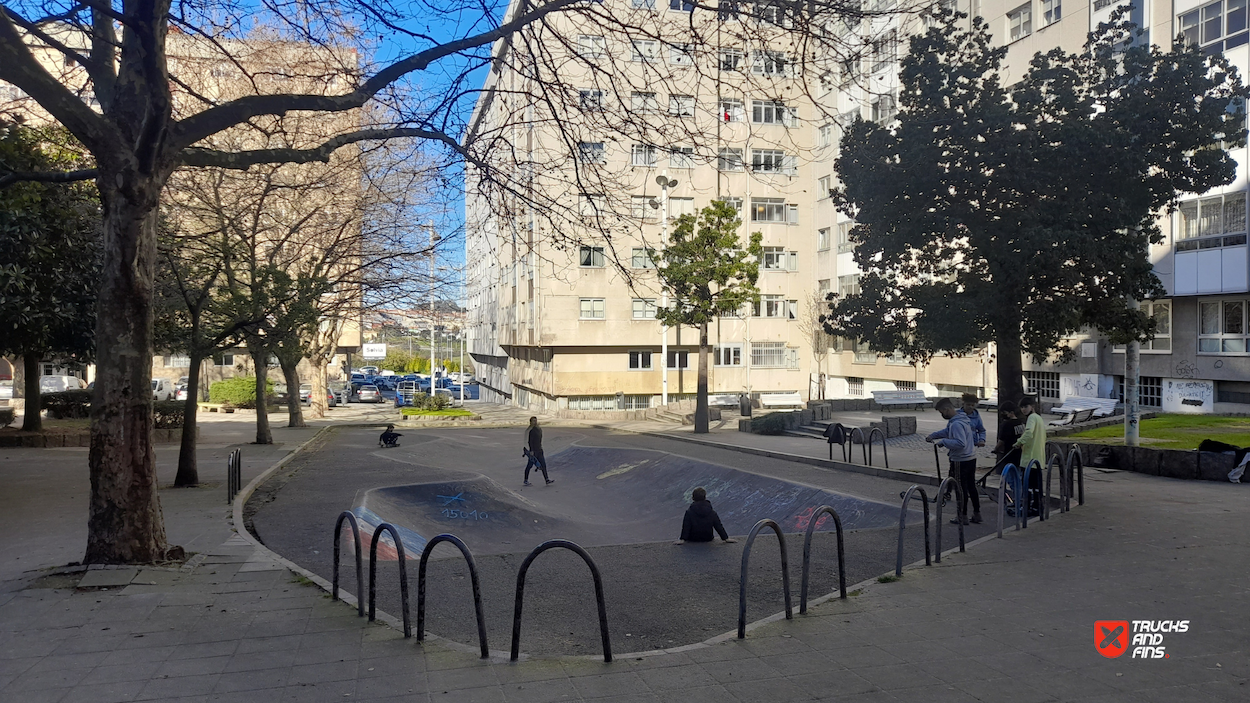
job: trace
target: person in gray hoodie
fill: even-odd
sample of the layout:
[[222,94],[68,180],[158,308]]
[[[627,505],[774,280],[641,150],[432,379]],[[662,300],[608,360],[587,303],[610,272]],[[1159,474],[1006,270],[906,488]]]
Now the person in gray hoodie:
[[[951,475],[956,477],[962,490],[963,496],[960,514],[964,523],[981,523],[979,496],[975,484],[976,470],[975,447],[976,442],[974,431],[967,415],[959,412],[950,398],[941,398],[936,402],[934,407],[948,423],[946,428],[928,435],[925,440],[947,449],[951,470]],[[971,518],[967,517],[967,503],[970,498],[974,512]],[[958,516],[952,522],[957,523],[962,519]]]

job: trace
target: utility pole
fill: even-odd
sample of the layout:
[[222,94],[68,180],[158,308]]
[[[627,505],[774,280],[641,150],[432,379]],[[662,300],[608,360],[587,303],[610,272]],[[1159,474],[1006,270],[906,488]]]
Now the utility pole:
[[433,221],[427,223],[429,231],[429,291],[430,313],[429,319],[430,331],[430,376],[431,384],[430,395],[434,395],[434,368],[436,351],[435,346],[435,331],[434,320],[435,302],[436,244],[440,239],[434,228]]
[[[1124,438],[1125,445],[1131,447],[1139,446],[1140,403],[1139,385],[1140,363],[1140,342],[1135,338],[1126,345],[1124,383],[1125,424]],[[1128,301],[1128,307],[1132,310],[1140,309],[1139,301],[1132,299]]]

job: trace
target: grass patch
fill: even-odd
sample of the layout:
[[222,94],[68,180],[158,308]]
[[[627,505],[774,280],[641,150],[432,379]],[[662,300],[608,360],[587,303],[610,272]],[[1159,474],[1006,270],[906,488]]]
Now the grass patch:
[[862,589],[857,589],[848,593],[848,597],[855,597],[861,595],[863,591]]
[[876,579],[878,583],[890,583],[899,581],[902,577],[888,574],[886,575],[880,576]]
[[461,408],[451,408],[439,410],[426,410],[422,409],[405,407],[400,410],[403,417],[469,417],[473,415],[471,411]]
[[[1141,422],[1139,431],[1142,445],[1165,449],[1196,450],[1202,439],[1212,439],[1239,446],[1250,446],[1250,418],[1202,415],[1164,414]],[[1062,438],[1109,444],[1123,444],[1123,424],[1118,424],[1084,431]]]
[[[45,417],[42,421],[42,434],[63,434],[69,432],[85,431],[90,429],[90,418],[82,418],[52,419]],[[0,428],[0,431],[19,432],[22,420],[19,414],[8,428]]]

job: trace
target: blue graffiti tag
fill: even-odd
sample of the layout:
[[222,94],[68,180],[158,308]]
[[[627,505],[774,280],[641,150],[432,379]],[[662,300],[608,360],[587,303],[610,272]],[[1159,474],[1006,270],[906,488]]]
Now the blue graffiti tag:
[[443,506],[447,506],[456,501],[465,502],[465,499],[461,496],[463,496],[463,491],[454,496],[437,495],[436,497],[440,499],[444,499]]

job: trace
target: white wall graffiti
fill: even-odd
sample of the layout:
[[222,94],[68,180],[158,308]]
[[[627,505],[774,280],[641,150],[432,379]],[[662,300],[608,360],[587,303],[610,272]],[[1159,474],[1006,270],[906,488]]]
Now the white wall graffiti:
[[1162,405],[1165,412],[1200,414],[1213,412],[1214,392],[1214,381],[1165,379]]

